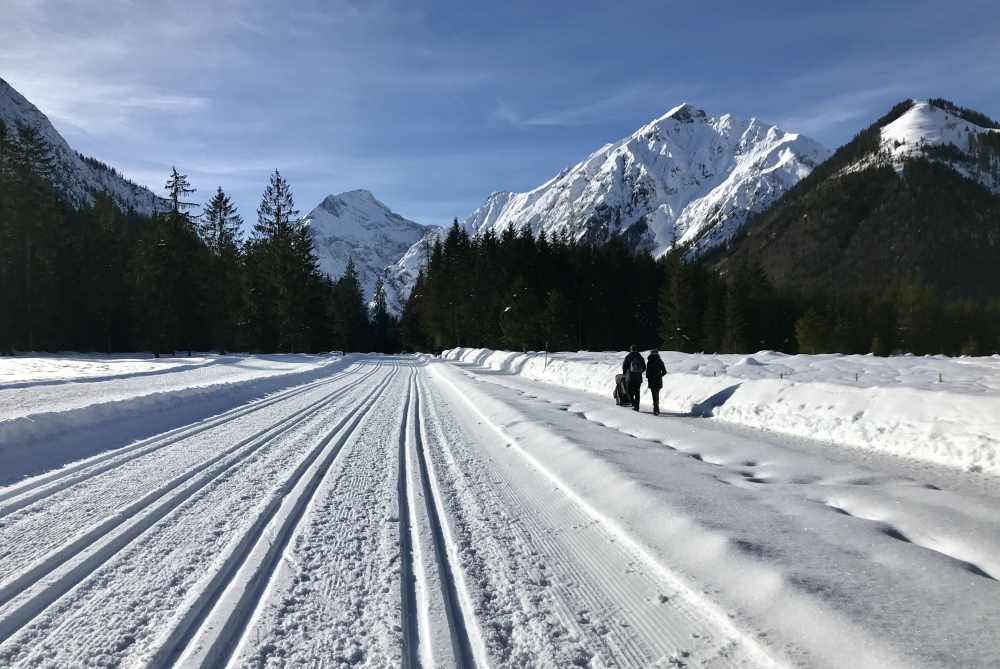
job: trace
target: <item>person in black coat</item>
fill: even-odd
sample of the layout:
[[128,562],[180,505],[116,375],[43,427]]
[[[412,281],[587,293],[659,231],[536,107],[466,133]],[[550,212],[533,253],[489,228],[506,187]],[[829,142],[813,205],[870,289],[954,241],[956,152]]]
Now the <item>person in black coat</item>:
[[623,361],[622,370],[627,382],[628,392],[634,410],[639,411],[640,392],[642,381],[642,375],[646,370],[646,365],[641,354],[637,350],[636,346],[632,345],[629,352]]
[[646,362],[646,376],[653,403],[653,411],[654,415],[659,415],[659,392],[662,387],[662,380],[666,373],[665,366],[660,357],[657,350],[653,349],[650,353]]

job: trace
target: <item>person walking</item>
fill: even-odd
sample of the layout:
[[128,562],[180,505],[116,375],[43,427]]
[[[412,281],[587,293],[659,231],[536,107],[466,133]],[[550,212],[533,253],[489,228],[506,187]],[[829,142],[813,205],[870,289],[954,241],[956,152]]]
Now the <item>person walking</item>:
[[653,411],[654,415],[659,415],[659,393],[662,387],[662,380],[666,373],[665,366],[656,349],[650,352],[646,362],[646,375],[649,388],[653,403]]
[[642,381],[642,376],[646,369],[646,365],[641,354],[637,350],[636,346],[632,345],[623,362],[622,369],[626,379],[629,397],[631,401],[633,409],[638,412],[640,404],[640,393]]

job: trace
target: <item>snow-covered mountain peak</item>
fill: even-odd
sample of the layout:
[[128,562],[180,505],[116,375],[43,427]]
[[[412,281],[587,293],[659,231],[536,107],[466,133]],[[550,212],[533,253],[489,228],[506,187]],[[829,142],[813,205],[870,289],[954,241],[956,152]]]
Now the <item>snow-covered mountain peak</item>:
[[84,157],[70,146],[41,111],[0,77],[0,120],[6,124],[10,133],[14,134],[19,123],[34,127],[48,143],[54,160],[54,180],[56,187],[62,191],[71,204],[78,207],[92,204],[96,194],[106,192],[122,210],[133,209],[142,214],[149,215],[165,207],[164,201],[146,188],[137,185],[122,177],[118,172],[98,161]]
[[942,100],[911,100],[909,108],[892,121],[881,127],[878,153],[864,157],[843,170],[847,172],[862,169],[872,164],[887,161],[900,171],[907,159],[924,158],[945,163],[964,176],[978,181],[995,192],[1000,192],[1000,132],[995,123],[980,114],[954,106]]
[[[397,214],[367,190],[358,189],[328,196],[306,216],[305,220],[311,231],[321,269],[335,279],[342,275],[349,260],[353,258],[366,299],[371,299],[376,281],[386,267],[395,263],[419,240],[423,238],[426,227]],[[390,306],[394,307],[394,295],[390,293]]]
[[726,241],[743,223],[749,213],[762,210],[828,156],[829,152],[813,140],[755,119],[743,120],[727,114],[716,118],[690,103],[684,103],[644,126],[630,136],[604,146],[544,184],[526,193],[495,193],[465,221],[466,229],[475,234],[491,229],[497,232],[510,225],[558,234],[568,233],[572,239],[602,242],[614,236],[623,236],[633,245],[661,254],[678,244],[688,244],[700,251]]
[[709,118],[705,111],[687,102],[685,102],[668,111],[657,121],[669,118],[681,122],[692,122]]

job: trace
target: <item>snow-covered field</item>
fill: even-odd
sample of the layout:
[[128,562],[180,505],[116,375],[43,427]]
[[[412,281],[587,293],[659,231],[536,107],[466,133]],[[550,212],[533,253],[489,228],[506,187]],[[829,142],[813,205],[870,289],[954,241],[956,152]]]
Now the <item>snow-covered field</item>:
[[[661,354],[668,372],[661,395],[662,406],[671,411],[711,416],[717,420],[979,471],[1000,474],[1000,356],[966,358],[899,356],[885,358],[855,355],[787,355],[766,350],[749,356],[686,354],[668,351]],[[619,373],[625,352],[521,353],[483,349],[455,349],[444,352],[447,359],[471,362],[531,379],[610,397],[615,373]],[[652,401],[644,386],[644,403]]]
[[276,391],[325,376],[344,362],[335,355],[195,355],[190,357],[114,356],[74,354],[7,358],[0,360],[0,485],[59,464],[99,453],[117,443],[149,436],[216,414]]
[[[990,475],[756,430],[694,416],[636,414],[590,392],[532,380],[516,369],[411,357],[351,356],[285,362],[313,367],[244,382],[256,396],[209,414],[174,414],[171,428],[140,437],[111,423],[85,420],[73,432],[87,458],[70,448],[53,457],[46,441],[25,441],[29,433],[9,430],[0,446],[0,463],[26,462],[31,476],[0,481],[0,666],[332,666],[993,667],[1000,660],[1000,481]],[[30,414],[42,433],[63,414],[79,413],[78,381],[10,390],[50,389],[56,411],[39,407]],[[137,420],[155,420],[165,406],[124,399]],[[131,368],[124,375],[160,371],[159,380],[196,371],[178,362],[175,367]],[[172,385],[184,398],[187,380]]]

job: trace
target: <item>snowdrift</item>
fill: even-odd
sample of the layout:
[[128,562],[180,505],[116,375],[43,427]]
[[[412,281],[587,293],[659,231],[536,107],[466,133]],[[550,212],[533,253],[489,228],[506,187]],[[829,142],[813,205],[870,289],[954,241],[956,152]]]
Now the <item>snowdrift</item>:
[[[229,356],[212,361],[208,358],[174,359],[152,362],[133,357],[116,359],[57,356],[36,357],[10,361],[0,373],[0,392],[0,486],[114,449],[241,406],[289,388],[324,378],[349,365],[355,356],[287,355],[267,356]],[[69,372],[77,379],[63,378]]]
[[[875,450],[965,469],[1000,474],[1000,356],[969,358],[899,356],[789,355],[764,351],[749,356],[661,353],[668,372],[661,395],[661,410],[683,413],[865,449]],[[535,380],[607,396],[610,403],[614,376],[619,370],[625,352],[528,353],[459,348],[444,351],[446,360],[473,364]],[[644,386],[643,400],[649,407],[650,395]]]

